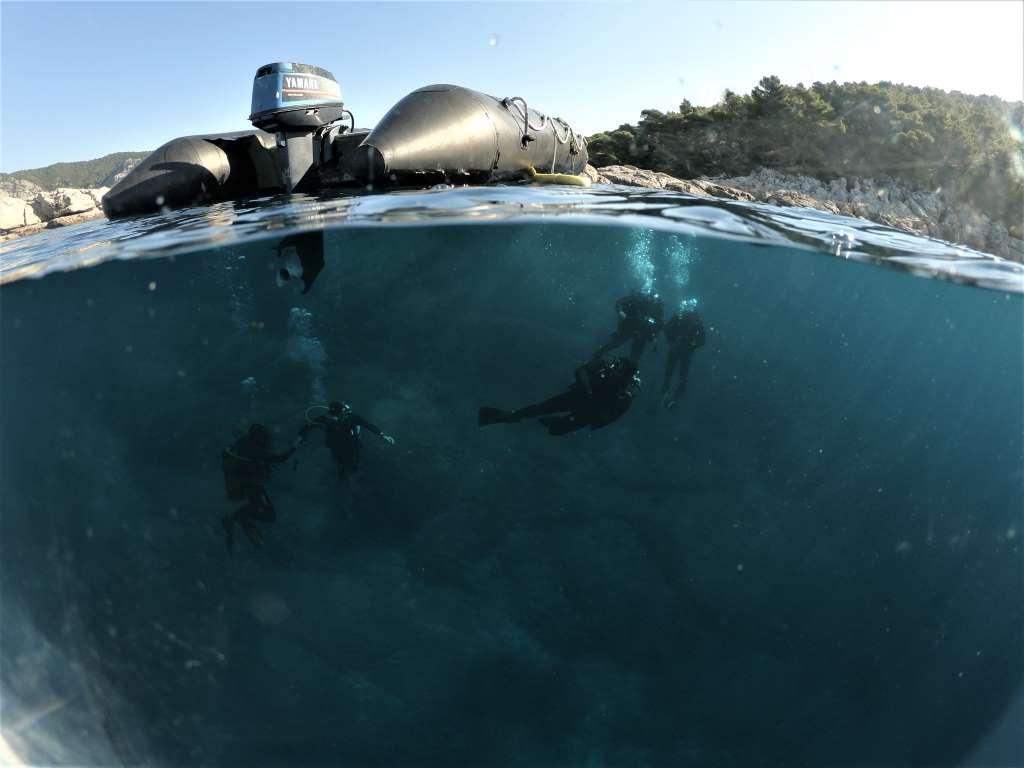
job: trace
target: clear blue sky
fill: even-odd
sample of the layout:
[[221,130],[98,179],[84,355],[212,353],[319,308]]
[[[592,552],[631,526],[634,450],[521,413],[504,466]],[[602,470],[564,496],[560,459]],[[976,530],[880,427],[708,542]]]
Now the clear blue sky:
[[345,99],[361,126],[371,127],[397,99],[419,86],[437,82],[457,83],[499,95],[522,95],[539,110],[563,117],[586,134],[637,121],[641,108],[675,109],[684,97],[701,106],[715,102],[725,88],[748,92],[762,75],[775,74],[788,83],[836,80],[890,81],[1019,99],[1024,96],[1024,2],[775,2],[415,3],[93,3],[23,3],[0,1],[0,170],[11,171],[66,160],[90,159],[118,150],[149,150],[178,135],[246,128],[252,77],[259,65],[277,60],[302,61],[330,69],[340,81]]

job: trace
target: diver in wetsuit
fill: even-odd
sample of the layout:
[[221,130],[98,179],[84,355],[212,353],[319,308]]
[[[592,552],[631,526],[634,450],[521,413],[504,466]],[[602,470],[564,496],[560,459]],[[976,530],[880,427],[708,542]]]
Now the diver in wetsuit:
[[[689,369],[693,352],[705,343],[705,333],[700,315],[694,310],[685,310],[674,315],[664,325],[663,332],[669,342],[666,366],[661,395],[661,405],[667,409],[674,407],[685,391]],[[678,382],[674,391],[670,393],[673,374],[678,367]]]
[[499,423],[517,423],[523,419],[537,417],[552,435],[562,435],[587,427],[593,430],[606,426],[621,417],[629,408],[640,385],[636,362],[626,357],[614,357],[607,361],[602,358],[590,361],[576,370],[574,383],[563,393],[542,402],[511,411],[486,406],[479,409],[478,424],[484,426]]
[[261,546],[264,542],[262,534],[256,525],[256,521],[270,522],[276,518],[275,510],[265,488],[271,474],[273,465],[286,461],[295,451],[298,446],[297,439],[291,448],[281,453],[272,453],[271,448],[271,436],[269,430],[261,424],[252,424],[246,432],[222,452],[222,465],[228,498],[232,501],[243,501],[247,502],[233,513],[222,518],[229,551],[233,551],[234,537],[234,526],[237,522],[254,545]]
[[362,427],[381,438],[389,445],[393,445],[396,440],[372,423],[354,412],[348,403],[333,401],[328,407],[327,413],[309,420],[301,429],[299,435],[300,443],[304,441],[308,433],[315,427],[323,427],[325,432],[325,444],[331,452],[337,468],[339,478],[343,480],[350,474],[357,471],[360,457],[361,442],[360,438]]
[[662,324],[663,308],[659,295],[636,290],[632,293],[619,299],[615,306],[618,317],[618,327],[606,343],[593,354],[592,359],[596,359],[632,340],[629,358],[638,363],[647,343],[655,340]]

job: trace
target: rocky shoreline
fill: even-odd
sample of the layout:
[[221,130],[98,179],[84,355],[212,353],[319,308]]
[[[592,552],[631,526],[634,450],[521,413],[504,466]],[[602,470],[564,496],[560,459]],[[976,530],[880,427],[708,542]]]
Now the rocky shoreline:
[[99,218],[104,215],[99,202],[109,188],[58,188],[48,192],[34,183],[18,179],[0,184],[0,242],[19,238],[49,228],[65,226]]
[[728,199],[760,202],[784,206],[806,207],[869,220],[898,230],[960,244],[1013,261],[1024,262],[1024,240],[1011,236],[1006,227],[963,205],[951,203],[938,192],[911,190],[894,183],[884,183],[868,179],[838,179],[828,183],[809,177],[784,175],[770,169],[761,169],[749,176],[730,178],[721,177],[681,180],[667,174],[640,169],[630,165],[617,165],[594,169],[588,165],[587,174],[594,183],[609,183],[677,191],[698,196],[711,196]]
[[[618,184],[682,192],[691,195],[809,208],[866,219],[898,230],[960,244],[1018,262],[1024,262],[1024,240],[1012,237],[1004,226],[965,206],[952,204],[938,192],[910,190],[893,183],[839,179],[826,183],[810,177],[788,176],[764,168],[745,177],[684,179],[627,165],[608,166],[596,169],[588,165],[584,173],[596,184]],[[0,182],[0,242],[17,238],[50,228],[75,224],[102,217],[101,198],[109,188],[59,188],[48,192],[27,180]]]

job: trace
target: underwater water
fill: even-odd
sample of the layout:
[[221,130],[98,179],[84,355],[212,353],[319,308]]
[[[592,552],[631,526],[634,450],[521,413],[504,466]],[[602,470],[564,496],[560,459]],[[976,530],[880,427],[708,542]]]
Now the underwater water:
[[[1024,630],[1024,311],[1021,266],[822,213],[619,190],[606,193],[505,188],[328,200],[261,200],[57,231],[4,247],[0,293],[0,682],[3,747],[31,766],[638,765],[1020,765]],[[694,306],[702,315],[707,343],[694,352],[685,395],[673,410],[658,408],[667,342],[646,348],[639,368],[645,384],[630,411],[608,427],[552,438],[537,422],[477,427],[478,406],[516,407],[555,395],[615,328],[615,300],[635,289],[658,291],[668,310]],[[364,431],[360,472],[341,481],[318,433],[275,470],[266,487],[277,513],[260,550],[239,533],[229,555],[220,518],[239,506],[226,498],[221,452],[251,422],[266,424],[283,451],[319,404],[341,398],[396,439],[393,447]],[[302,248],[280,251],[282,238],[301,232]]]

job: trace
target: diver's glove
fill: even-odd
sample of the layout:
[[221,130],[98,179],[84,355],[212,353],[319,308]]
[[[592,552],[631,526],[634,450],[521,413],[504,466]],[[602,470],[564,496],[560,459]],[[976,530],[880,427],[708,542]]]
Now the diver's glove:
[[381,436],[384,441],[389,445],[395,445],[395,439],[391,436],[387,434],[382,434]]

